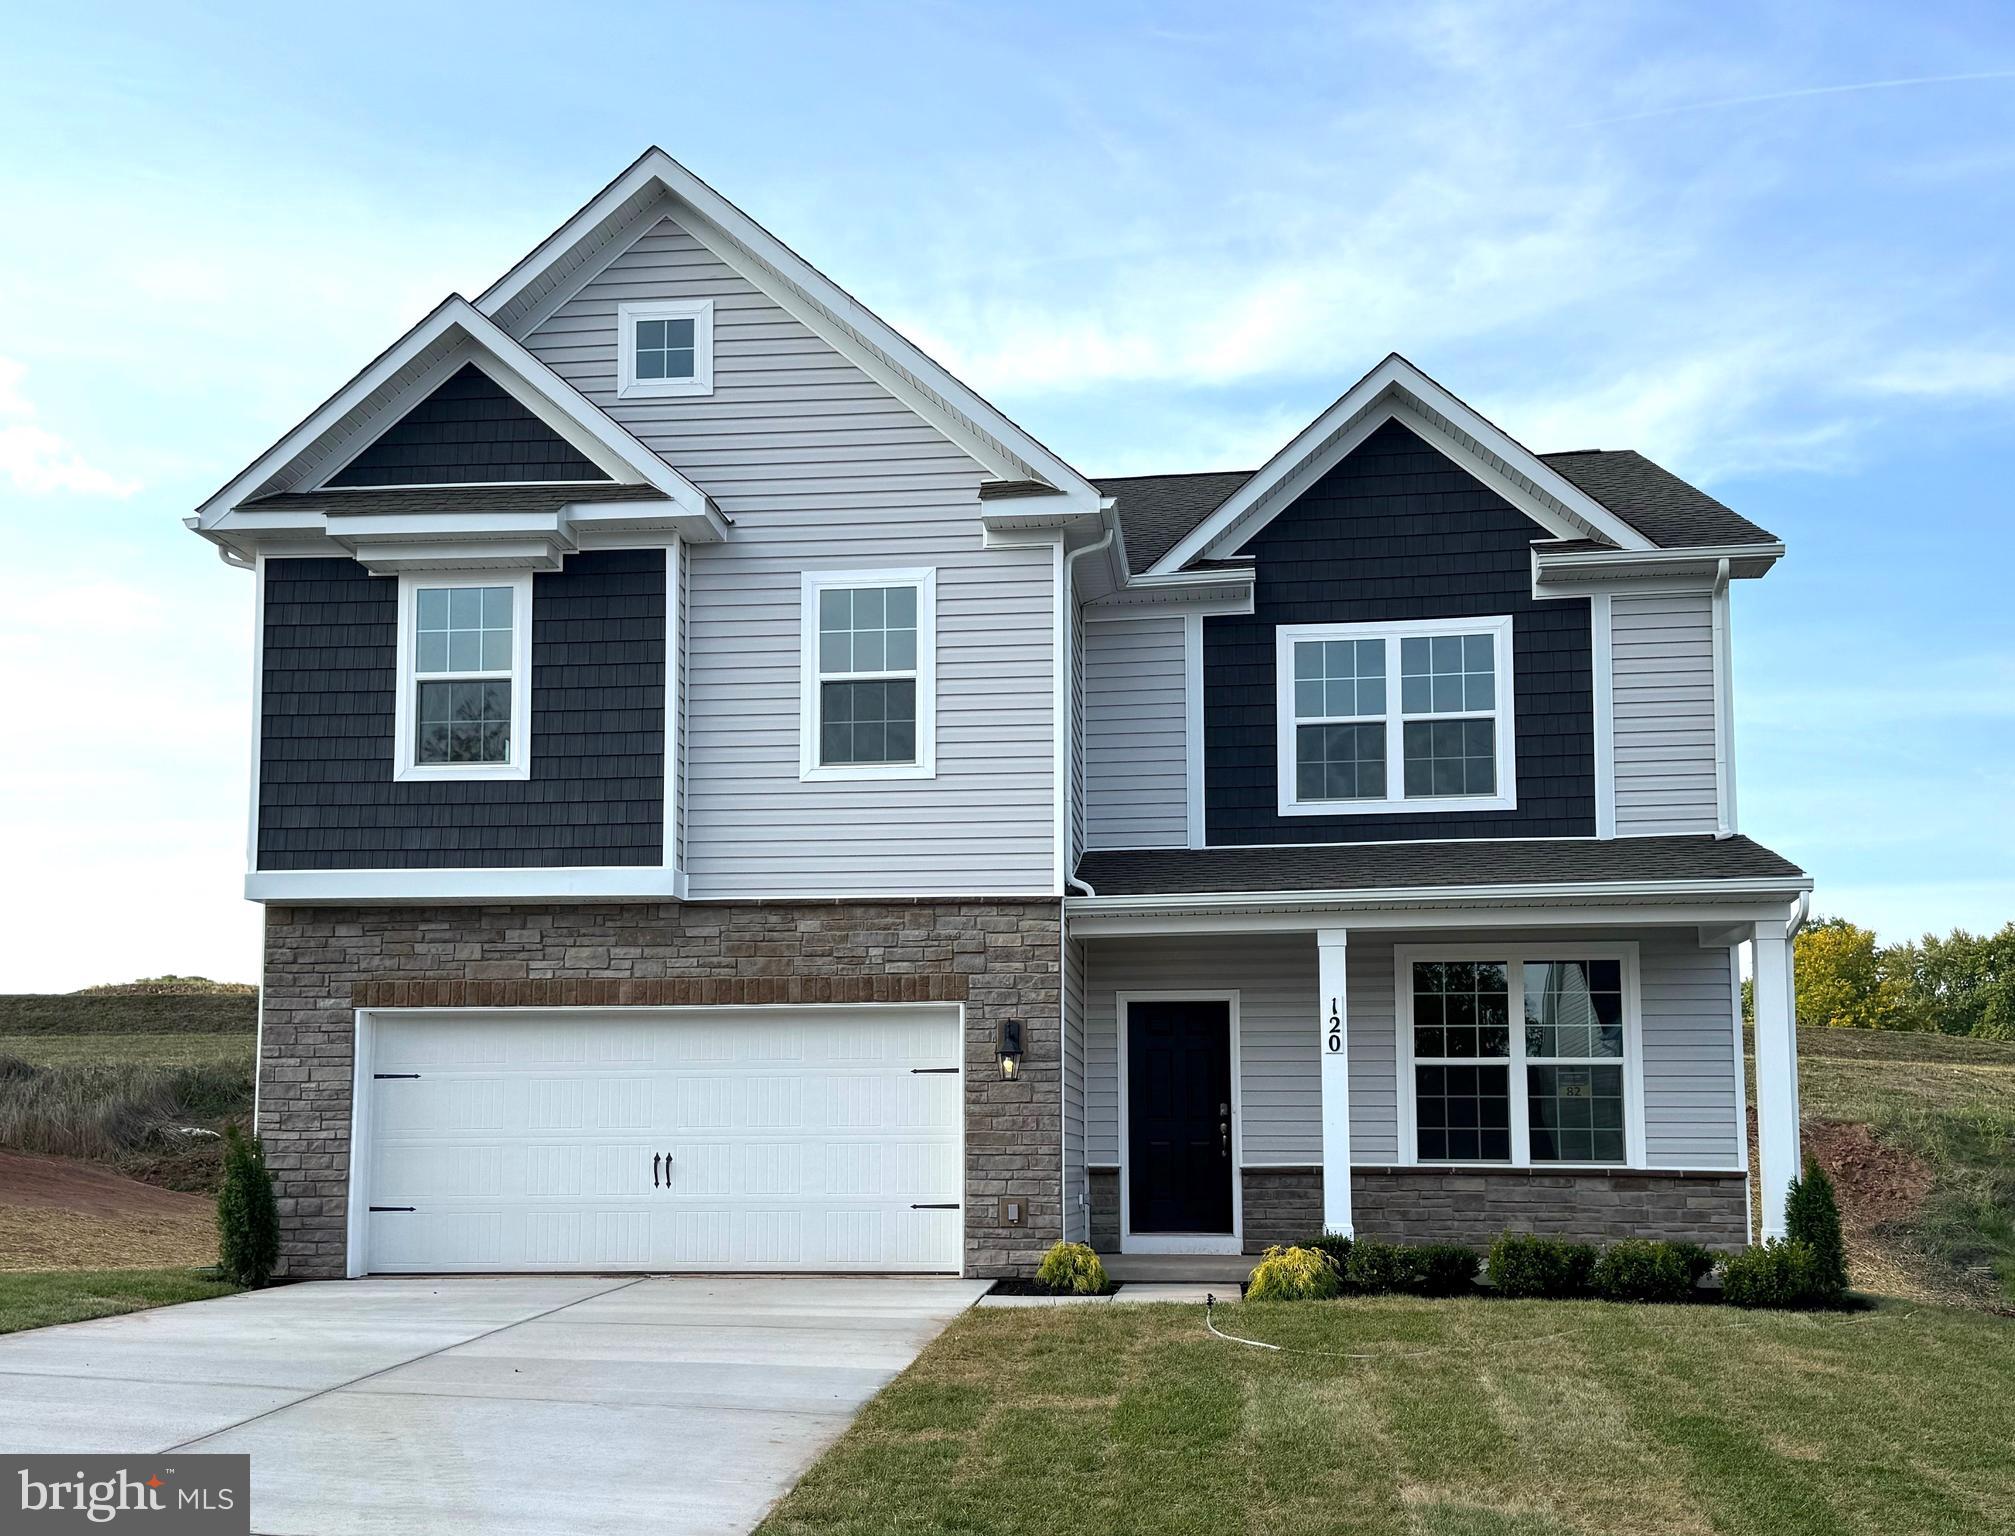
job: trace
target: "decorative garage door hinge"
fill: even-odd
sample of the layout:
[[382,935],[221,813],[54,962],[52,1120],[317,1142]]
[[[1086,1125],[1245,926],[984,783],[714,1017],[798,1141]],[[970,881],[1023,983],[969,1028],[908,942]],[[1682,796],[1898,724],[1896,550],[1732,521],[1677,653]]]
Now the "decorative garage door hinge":
[[411,1206],[372,1205],[368,1207],[370,1212],[401,1212],[410,1213],[417,1209]]
[[956,1210],[960,1208],[957,1202],[949,1202],[947,1203],[912,1203],[910,1208],[914,1210],[930,1209],[951,1210]]
[[377,1080],[400,1079],[418,1079],[422,1075],[418,1073],[374,1073],[373,1077]]
[[923,1068],[910,1068],[912,1075],[937,1074],[957,1074],[961,1069],[955,1065],[947,1067]]

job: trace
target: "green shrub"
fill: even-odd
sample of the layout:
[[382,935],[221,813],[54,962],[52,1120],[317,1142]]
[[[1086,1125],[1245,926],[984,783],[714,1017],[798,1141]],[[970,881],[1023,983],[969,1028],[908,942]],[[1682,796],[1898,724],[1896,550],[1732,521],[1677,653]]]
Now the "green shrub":
[[1712,1258],[1696,1245],[1626,1238],[1604,1249],[1591,1271],[1590,1284],[1596,1295],[1611,1301],[1680,1303],[1691,1298],[1697,1280],[1704,1271],[1695,1267],[1701,1257],[1711,1268]]
[[1080,1243],[1058,1242],[1048,1250],[1038,1269],[1035,1279],[1038,1285],[1061,1294],[1097,1295],[1106,1292],[1108,1281],[1099,1256],[1088,1246]]
[[1561,1299],[1585,1295],[1598,1254],[1593,1246],[1560,1239],[1506,1232],[1493,1243],[1488,1260],[1488,1276],[1499,1294],[1508,1297]]
[[1340,1282],[1336,1271],[1326,1254],[1310,1247],[1284,1247],[1276,1245],[1267,1249],[1260,1262],[1250,1273],[1245,1299],[1256,1301],[1283,1301],[1328,1299],[1338,1294]]
[[1448,1297],[1466,1295],[1472,1291],[1482,1260],[1473,1249],[1458,1244],[1422,1244],[1411,1248],[1413,1273],[1405,1289],[1411,1294],[1427,1297]]
[[1789,1241],[1805,1244],[1813,1256],[1816,1280],[1827,1300],[1838,1301],[1848,1290],[1848,1274],[1839,1214],[1832,1183],[1815,1158],[1807,1157],[1802,1178],[1792,1180],[1786,1206],[1786,1236]]
[[1415,1271],[1410,1251],[1403,1245],[1372,1238],[1364,1238],[1354,1241],[1343,1272],[1344,1289],[1353,1294],[1372,1295],[1406,1291]]
[[252,1287],[263,1285],[278,1264],[279,1220],[272,1182],[264,1162],[262,1149],[256,1138],[246,1138],[235,1125],[227,1127],[224,1180],[218,1196],[219,1269],[236,1284]]
[[1821,1259],[1803,1242],[1772,1240],[1725,1257],[1721,1262],[1723,1300],[1738,1307],[1800,1309],[1823,1305],[1830,1301]]
[[1300,1245],[1324,1254],[1341,1277],[1345,1272],[1354,1239],[1341,1234],[1323,1233]]

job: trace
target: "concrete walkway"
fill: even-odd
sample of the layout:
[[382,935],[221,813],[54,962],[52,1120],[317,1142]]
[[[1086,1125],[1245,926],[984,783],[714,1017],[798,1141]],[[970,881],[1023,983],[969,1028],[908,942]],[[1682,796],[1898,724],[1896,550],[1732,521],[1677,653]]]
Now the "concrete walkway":
[[0,1451],[247,1452],[253,1460],[253,1531],[278,1536],[425,1533],[477,1536],[747,1531],[837,1437],[865,1401],[986,1288],[985,1281],[768,1277],[657,1278],[523,1276],[318,1282],[0,1337]]

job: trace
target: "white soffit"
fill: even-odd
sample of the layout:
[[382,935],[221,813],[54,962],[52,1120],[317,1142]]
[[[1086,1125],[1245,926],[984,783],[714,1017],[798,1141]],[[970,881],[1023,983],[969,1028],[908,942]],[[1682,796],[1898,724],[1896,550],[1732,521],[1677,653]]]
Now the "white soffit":
[[1654,548],[1644,536],[1399,355],[1391,354],[1299,433],[1231,497],[1152,565],[1148,574],[1174,573],[1198,557],[1228,557],[1388,420],[1401,422],[1560,539],[1604,538],[1625,551]]
[[1057,488],[1073,512],[1096,513],[1101,494],[1082,476],[676,160],[654,146],[476,300],[477,307],[515,335],[526,335],[577,291],[614,256],[667,215],[903,403],[946,435],[999,480],[1040,480]]

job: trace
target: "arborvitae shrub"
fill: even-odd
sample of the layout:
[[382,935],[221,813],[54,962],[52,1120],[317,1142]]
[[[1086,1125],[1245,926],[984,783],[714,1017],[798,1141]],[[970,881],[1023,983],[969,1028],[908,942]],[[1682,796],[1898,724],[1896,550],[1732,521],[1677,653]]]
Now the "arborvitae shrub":
[[276,1199],[258,1139],[246,1137],[235,1125],[227,1126],[224,1174],[217,1202],[219,1237],[219,1270],[235,1283],[253,1288],[264,1284],[278,1263],[279,1225]]

